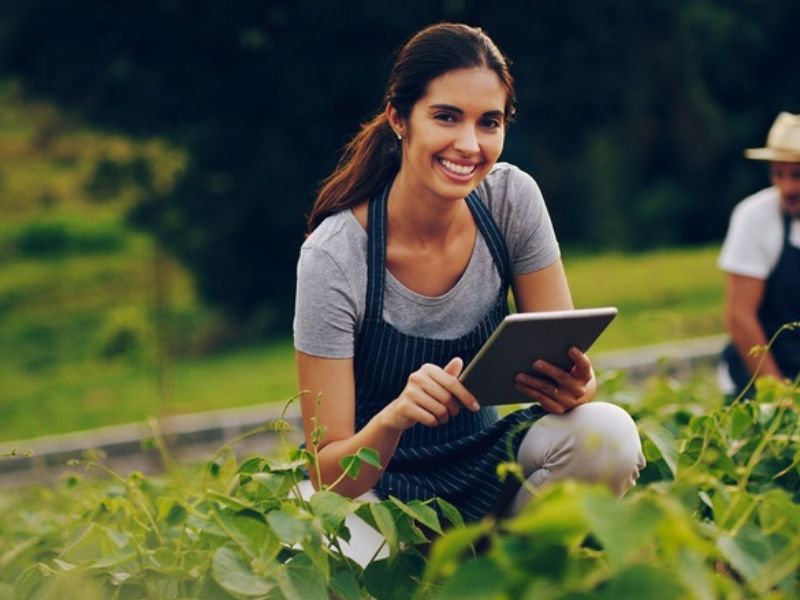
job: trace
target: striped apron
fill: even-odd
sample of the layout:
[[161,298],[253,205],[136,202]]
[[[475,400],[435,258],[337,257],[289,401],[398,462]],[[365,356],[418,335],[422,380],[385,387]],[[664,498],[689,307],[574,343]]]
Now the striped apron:
[[[515,411],[501,419],[494,407],[486,407],[475,413],[465,408],[445,424],[432,428],[418,424],[405,431],[395,452],[374,488],[377,495],[384,499],[391,495],[405,502],[440,497],[455,505],[467,521],[475,521],[496,508],[509,493],[509,488],[496,474],[497,464],[514,459],[526,427],[546,413],[537,405]],[[479,231],[486,241],[502,281],[495,304],[473,330],[456,339],[435,339],[404,334],[383,320],[387,202],[389,185],[370,202],[368,212],[368,270],[365,317],[355,343],[356,429],[360,430],[404,389],[409,375],[425,363],[432,363],[443,367],[455,356],[462,357],[467,365],[508,311],[507,295],[510,279],[510,263],[504,240],[489,211],[474,191],[465,199]]]

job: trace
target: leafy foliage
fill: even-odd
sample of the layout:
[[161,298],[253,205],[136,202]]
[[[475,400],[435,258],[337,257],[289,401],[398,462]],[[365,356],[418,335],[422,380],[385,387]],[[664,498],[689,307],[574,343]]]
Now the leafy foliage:
[[[795,598],[800,590],[800,395],[796,386],[769,380],[759,381],[756,399],[725,404],[710,396],[703,382],[682,386],[664,378],[653,380],[644,395],[634,395],[611,379],[604,386],[637,418],[649,463],[636,487],[620,501],[606,489],[565,482],[545,488],[517,516],[465,524],[453,507],[443,501],[402,503],[395,498],[365,504],[341,496],[329,487],[303,500],[296,487],[306,471],[315,468],[315,450],[285,446],[280,454],[237,461],[227,445],[197,475],[175,470],[170,477],[149,479],[137,472],[100,482],[74,474],[56,488],[33,487],[16,496],[0,495],[0,598],[47,599],[57,592],[63,598],[181,598],[355,599],[620,598]],[[355,514],[382,533],[390,555],[361,566],[343,554],[341,541],[351,539],[346,520]],[[375,461],[374,452],[363,448],[343,461],[344,477]],[[266,425],[285,432],[285,421]]]

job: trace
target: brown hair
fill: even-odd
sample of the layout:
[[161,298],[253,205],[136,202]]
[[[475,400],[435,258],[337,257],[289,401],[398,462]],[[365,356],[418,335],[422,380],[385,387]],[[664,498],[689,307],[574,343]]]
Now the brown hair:
[[461,24],[443,23],[427,27],[410,38],[399,51],[388,81],[382,110],[361,127],[360,131],[346,146],[335,170],[322,184],[308,219],[308,231],[313,231],[325,217],[356,205],[375,194],[399,170],[401,162],[401,147],[385,115],[385,107],[390,102],[403,120],[408,118],[414,105],[426,92],[430,82],[444,73],[456,69],[476,67],[489,67],[496,73],[507,92],[505,111],[505,124],[509,123],[515,114],[516,98],[508,60],[489,37],[480,29]]

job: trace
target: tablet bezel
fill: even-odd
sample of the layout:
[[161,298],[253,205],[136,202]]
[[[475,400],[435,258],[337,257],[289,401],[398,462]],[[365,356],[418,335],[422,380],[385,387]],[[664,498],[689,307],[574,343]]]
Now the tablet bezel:
[[516,313],[505,317],[458,378],[475,395],[481,406],[529,403],[534,401],[516,390],[514,378],[517,373],[524,372],[541,375],[530,366],[536,360],[541,359],[567,370],[573,365],[566,352],[574,345],[585,353],[616,316],[619,311],[614,307],[593,308],[536,312]]

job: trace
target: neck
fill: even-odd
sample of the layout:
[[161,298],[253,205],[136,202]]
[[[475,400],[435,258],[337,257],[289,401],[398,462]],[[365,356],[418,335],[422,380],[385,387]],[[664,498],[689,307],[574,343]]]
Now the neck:
[[465,201],[439,197],[410,183],[401,169],[393,183],[388,196],[389,233],[407,240],[422,243],[445,242],[448,237],[459,230],[468,209]]

